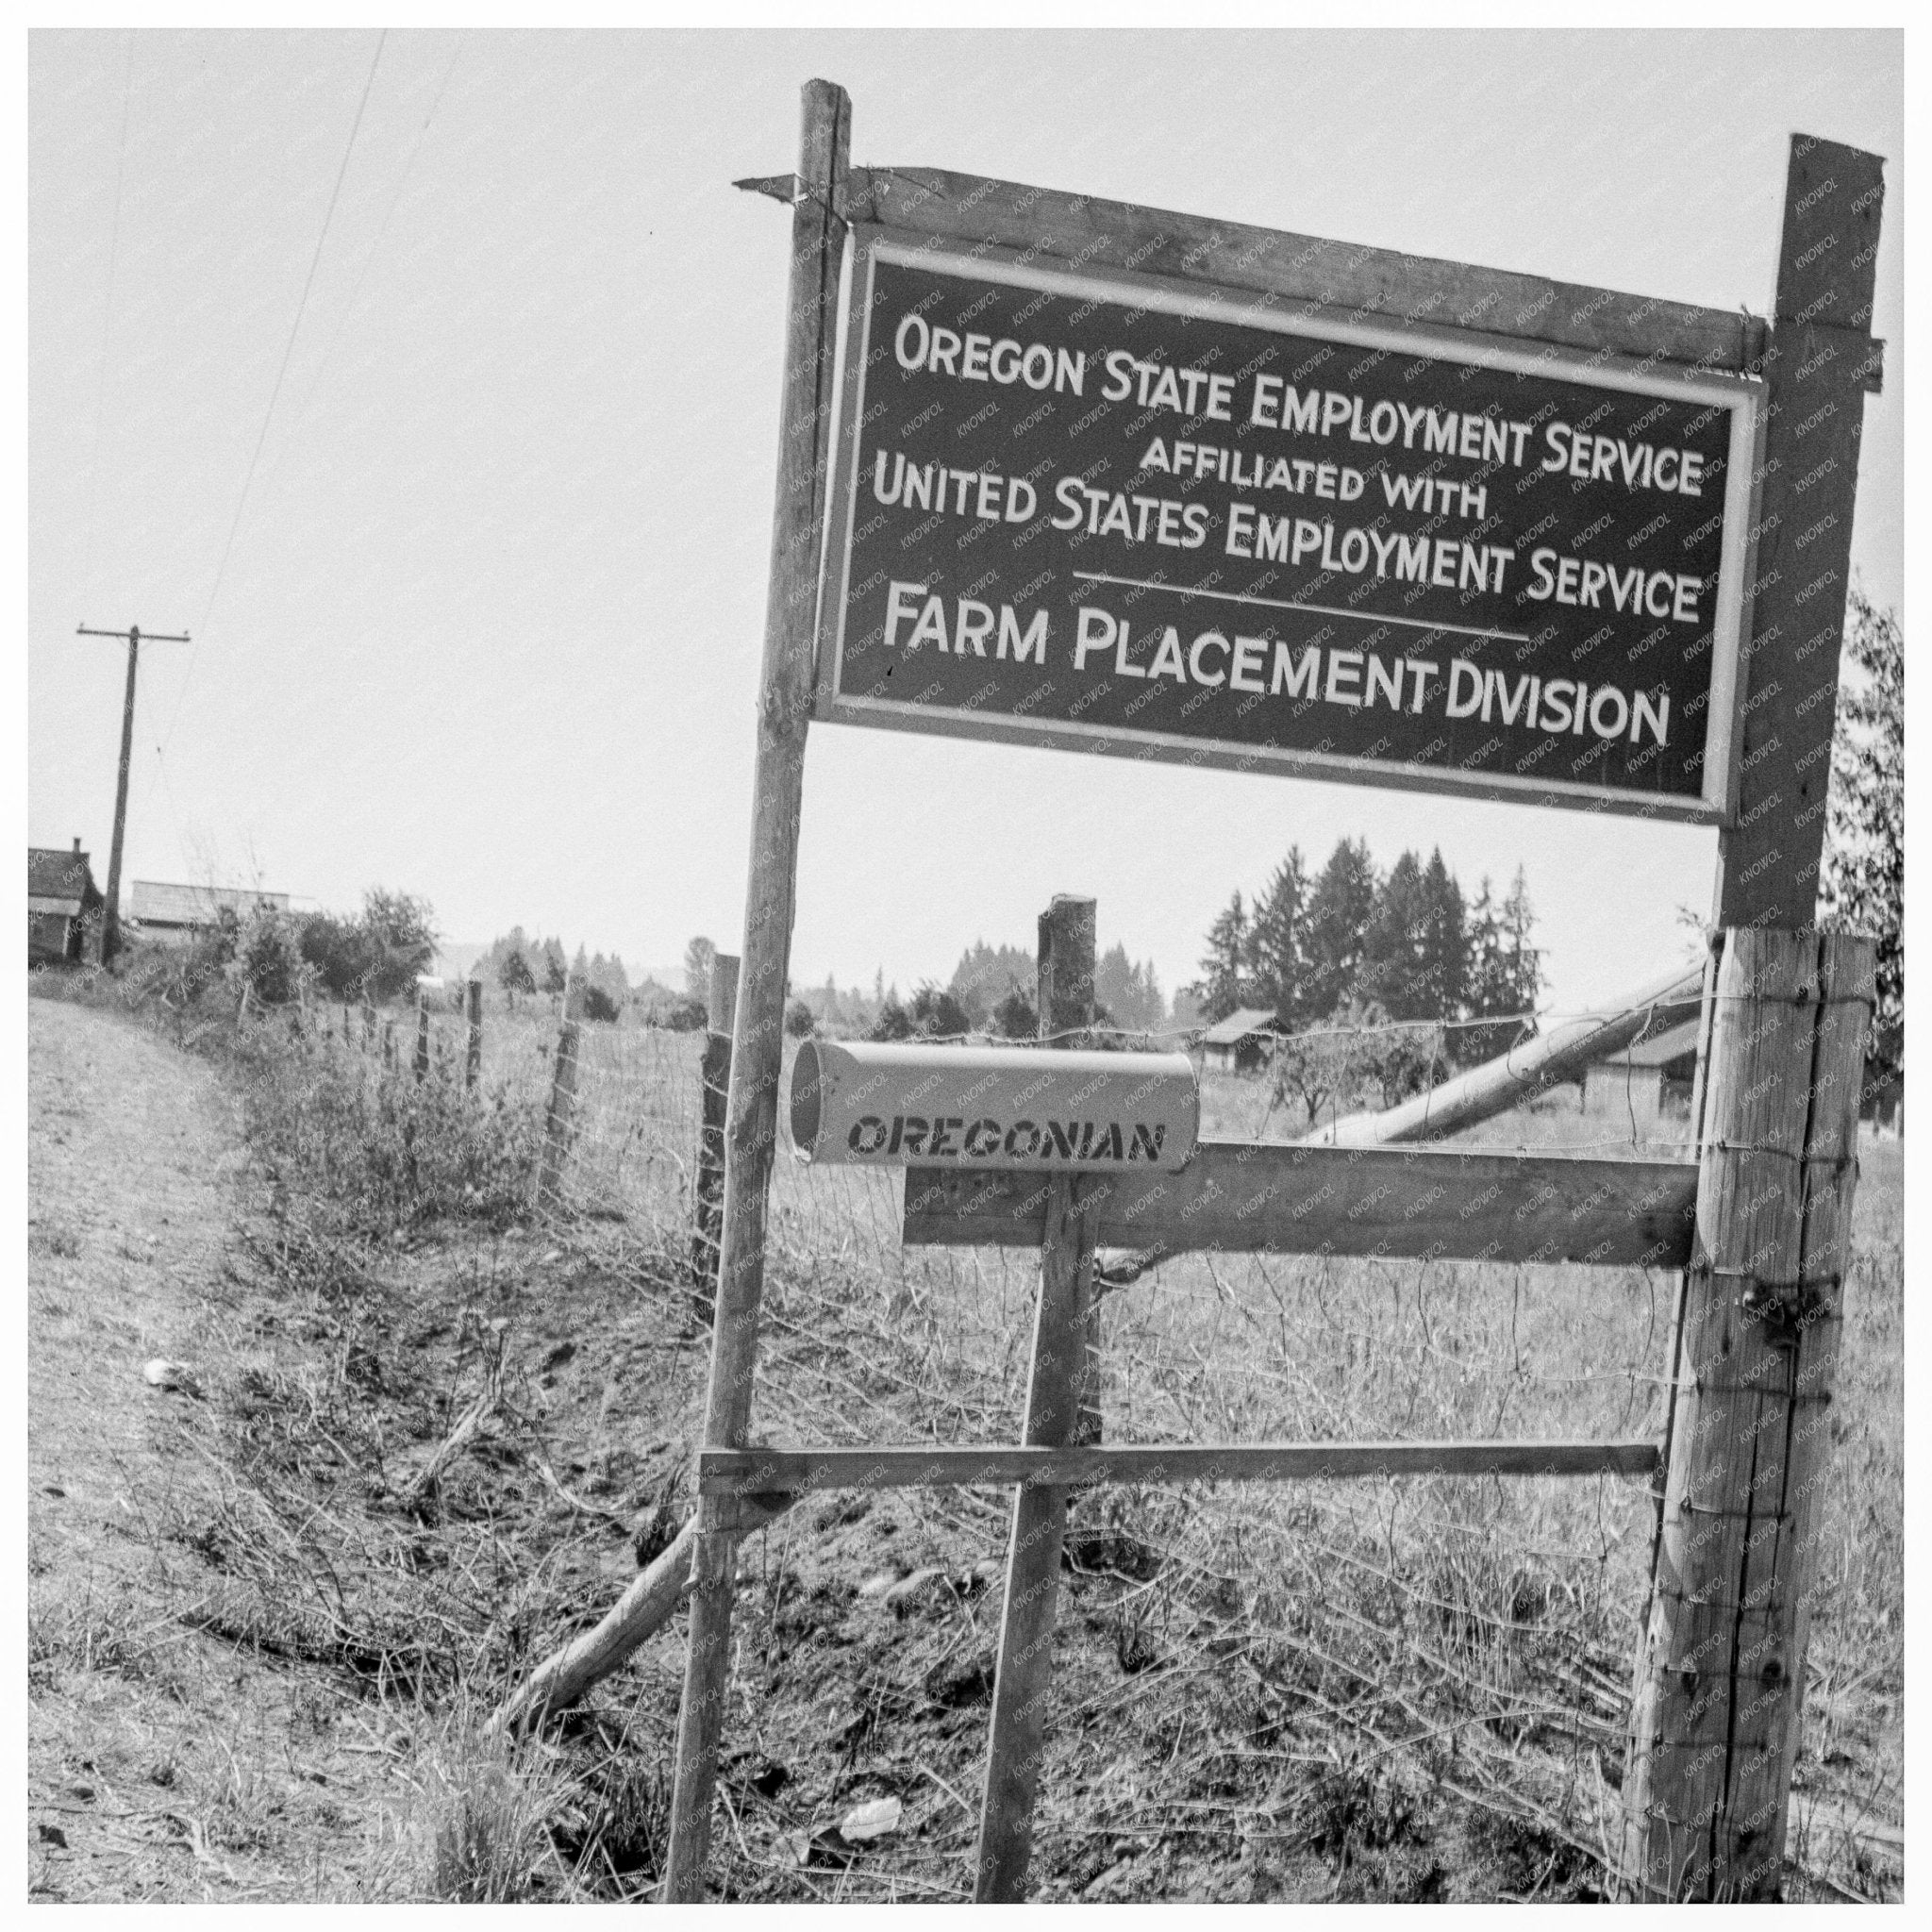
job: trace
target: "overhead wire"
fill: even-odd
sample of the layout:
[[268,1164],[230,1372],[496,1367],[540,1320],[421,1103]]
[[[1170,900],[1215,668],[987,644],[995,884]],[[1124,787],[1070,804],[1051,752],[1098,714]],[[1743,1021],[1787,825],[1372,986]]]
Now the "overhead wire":
[[124,200],[125,157],[131,111],[131,86],[133,38],[131,30],[124,32],[124,107],[117,160],[107,282],[104,302],[94,418],[87,501],[87,529],[80,582],[83,608],[92,596],[93,561],[97,533],[97,505],[101,440],[109,350],[118,272],[118,243]]
[[[317,394],[335,350],[352,318],[370,270],[408,182],[417,158],[462,52],[463,42],[460,36],[408,153],[391,198],[334,330],[317,364],[311,382],[292,418],[298,427],[306,419]],[[287,443],[263,491],[271,488],[286,456]]]
[[237,507],[204,612],[193,633],[194,641],[168,724],[158,747],[158,757],[170,741],[190,685],[207,626],[231,558],[255,476],[292,355],[388,36],[387,27],[380,33],[325,214],[284,353],[244,477]]

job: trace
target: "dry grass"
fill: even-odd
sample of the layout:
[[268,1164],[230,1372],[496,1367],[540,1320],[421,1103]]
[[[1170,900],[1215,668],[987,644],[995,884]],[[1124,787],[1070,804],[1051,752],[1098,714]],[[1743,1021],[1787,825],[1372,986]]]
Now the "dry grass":
[[[541,1227],[474,1212],[400,1220],[403,1242],[342,1223],[313,1169],[278,1169],[210,1374],[202,1487],[167,1520],[166,1541],[214,1574],[200,1626],[293,1679],[324,1681],[381,1738],[395,1773],[367,1826],[359,1877],[332,1895],[558,1899],[640,1896],[656,1878],[683,1651],[674,1631],[649,1645],[550,1737],[517,1747],[478,1742],[477,1721],[534,1660],[603,1610],[638,1566],[641,1539],[687,1491],[706,1357],[684,1273],[699,1041],[622,1027],[588,1027],[566,1208]],[[1641,1490],[1620,1482],[1427,1480],[1091,1491],[1074,1507],[1034,1864],[1045,1898],[1591,1898],[1605,1891],[1653,1512]],[[944,1899],[968,1891],[1008,1503],[995,1491],[813,1498],[747,1542],[741,1557],[738,1657],[710,1881],[736,1898]],[[1629,1272],[1191,1257],[1170,1263],[1105,1301],[1108,1439],[1640,1434],[1658,1426],[1672,1281]],[[1028,1255],[901,1248],[895,1175],[799,1167],[779,1160],[756,1428],[774,1441],[1010,1441],[1019,1424],[1034,1287]],[[1788,1890],[1895,1897],[1902,1734],[1902,1168],[1893,1143],[1867,1147]],[[489,1018],[484,1085],[513,1112],[541,1107],[555,1017],[529,1002]],[[36,1667],[140,1671],[135,1607],[107,1608],[36,1635]],[[484,1383],[501,1349],[503,1404],[418,1505],[411,1485]],[[851,1805],[890,1794],[906,1806],[900,1828],[855,1859],[824,1835]],[[1560,1141],[1573,1131],[1557,1101],[1490,1137]],[[1256,1084],[1209,1086],[1224,1131],[1241,1131]],[[269,1815],[240,1774],[216,1836]]]

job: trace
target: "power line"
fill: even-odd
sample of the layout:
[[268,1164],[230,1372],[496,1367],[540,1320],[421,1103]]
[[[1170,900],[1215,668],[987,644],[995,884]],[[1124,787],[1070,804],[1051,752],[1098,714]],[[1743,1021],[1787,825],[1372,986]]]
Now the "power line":
[[[232,554],[255,474],[286,375],[366,107],[387,37],[387,27],[381,31],[349,135],[296,310],[294,320],[244,479],[236,510],[201,623],[196,627],[196,638],[203,637]],[[160,742],[163,748],[170,741],[192,678],[199,648],[198,641],[192,652],[168,725]]]
[[124,195],[125,165],[131,108],[132,31],[124,31],[124,108],[117,161],[108,268],[103,311],[96,400],[87,500],[87,533],[81,576],[83,602],[91,595],[94,551],[97,533],[97,493],[102,424],[118,264],[118,241]]
[[[439,108],[463,47],[460,37],[409,153],[395,188],[335,329],[318,363],[314,376],[293,419],[298,425],[304,421],[318,391],[334,351],[353,315],[364,283],[404,192],[424,141]],[[278,458],[275,473],[279,473],[282,458]]]

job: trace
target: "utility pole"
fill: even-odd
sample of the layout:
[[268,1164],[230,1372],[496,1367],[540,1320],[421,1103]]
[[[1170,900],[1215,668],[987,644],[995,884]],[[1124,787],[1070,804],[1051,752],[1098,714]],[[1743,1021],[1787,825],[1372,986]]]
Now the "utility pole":
[[[136,625],[124,632],[93,629],[79,625],[77,635],[124,639],[127,645],[127,666],[115,808],[103,916],[95,941],[95,964],[104,965],[118,939],[119,908],[118,901],[129,779],[139,648],[143,635]],[[192,641],[188,635],[149,634],[149,641]]]

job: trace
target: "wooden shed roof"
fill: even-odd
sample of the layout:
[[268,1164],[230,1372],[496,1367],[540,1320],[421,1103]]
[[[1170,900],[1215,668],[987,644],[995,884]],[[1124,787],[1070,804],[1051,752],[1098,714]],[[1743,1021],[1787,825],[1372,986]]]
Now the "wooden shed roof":
[[1205,1031],[1200,1038],[1200,1044],[1215,1046],[1233,1046],[1255,1035],[1273,1035],[1280,1031],[1273,1009],[1242,1008],[1236,1011]]

